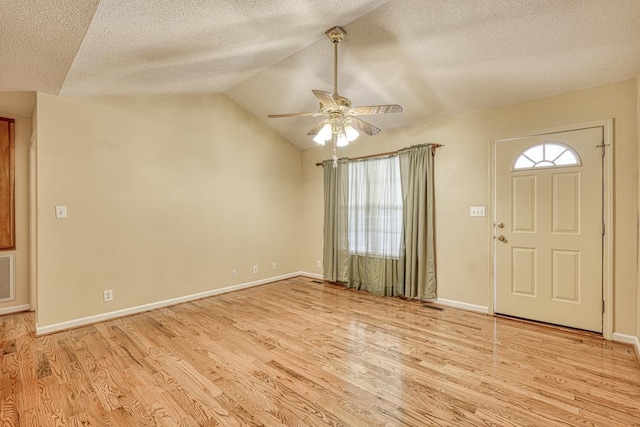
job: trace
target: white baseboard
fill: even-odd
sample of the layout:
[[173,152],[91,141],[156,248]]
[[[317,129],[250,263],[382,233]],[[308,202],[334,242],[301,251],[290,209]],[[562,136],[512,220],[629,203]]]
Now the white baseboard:
[[618,333],[613,333],[612,335],[612,339],[613,341],[625,343],[634,345],[636,350],[636,354],[640,360],[640,341],[638,337],[630,335]]
[[433,301],[439,304],[447,306],[464,310],[476,312],[484,314],[488,314],[488,307],[461,302],[447,299],[438,298]]
[[313,273],[301,271],[299,274],[300,275],[311,278],[315,279],[324,280],[324,278],[322,274]]
[[287,279],[302,275],[301,271],[292,273],[240,284],[175,298],[137,306],[105,313],[43,326],[36,325],[36,336],[41,335],[48,334],[91,324],[140,313],[155,309],[226,293]]
[[21,305],[4,308],[0,308],[0,315],[12,314],[13,313],[28,311],[30,310],[30,305],[28,304],[24,304],[26,305]]

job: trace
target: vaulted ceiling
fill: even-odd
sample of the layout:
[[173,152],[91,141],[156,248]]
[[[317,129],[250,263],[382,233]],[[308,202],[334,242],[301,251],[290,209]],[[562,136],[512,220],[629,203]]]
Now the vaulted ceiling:
[[341,25],[348,33],[340,48],[339,92],[358,105],[396,103],[405,107],[402,114],[371,116],[366,119],[382,129],[409,125],[416,122],[637,77],[640,73],[640,0],[233,0],[217,1],[195,0],[3,0],[0,10],[0,91],[36,91],[64,95],[104,95],[174,93],[224,93],[293,143],[304,149],[314,144],[306,134],[318,118],[267,119],[266,114],[317,111],[318,103],[310,89],[332,90],[333,47],[324,34],[330,27]]

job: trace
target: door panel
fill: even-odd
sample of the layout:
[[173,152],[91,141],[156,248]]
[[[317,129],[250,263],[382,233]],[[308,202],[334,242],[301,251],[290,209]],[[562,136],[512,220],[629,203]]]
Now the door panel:
[[536,187],[536,176],[512,176],[513,186],[512,223],[514,232],[535,232],[536,218],[536,198],[537,194]]
[[[496,269],[496,299],[495,312],[540,321],[600,332],[602,327],[602,150],[598,147],[602,142],[602,127],[496,142],[496,223],[503,227],[496,229],[497,238],[495,243]],[[553,165],[554,158],[559,165]]]
[[514,247],[512,250],[512,293],[515,294],[529,296],[536,296],[536,252],[535,248],[522,248]]
[[579,295],[580,287],[580,251],[552,250],[553,262],[552,266],[553,282],[553,300],[580,303]]
[[567,233],[580,234],[580,173],[571,172],[569,173],[553,174],[552,204],[553,206],[552,216],[553,220],[553,233]]

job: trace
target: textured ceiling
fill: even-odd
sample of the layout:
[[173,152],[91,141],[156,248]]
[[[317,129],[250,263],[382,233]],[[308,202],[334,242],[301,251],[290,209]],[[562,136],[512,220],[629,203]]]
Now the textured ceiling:
[[69,95],[101,94],[222,92],[319,40],[329,26],[351,22],[385,2],[384,1],[350,0],[325,0],[321,1],[295,0],[236,0],[218,1],[184,0],[178,3],[174,0],[102,0],[66,80],[62,94]]
[[266,114],[317,110],[318,104],[310,89],[332,90],[332,46],[323,33],[336,24],[344,27],[348,34],[340,47],[339,93],[359,105],[398,103],[405,108],[402,114],[368,117],[370,122],[385,129],[434,118],[525,100],[632,78],[640,75],[640,0],[350,0],[232,0],[220,1],[184,0],[178,3],[173,0],[4,0],[0,12],[0,91],[30,90],[68,95],[223,92],[302,149],[314,145],[305,132],[317,122],[315,118],[267,119]]
[[54,1],[42,0],[1,0],[0,6],[0,91],[40,91],[57,94],[64,82],[66,76],[93,16],[99,0],[58,0]]

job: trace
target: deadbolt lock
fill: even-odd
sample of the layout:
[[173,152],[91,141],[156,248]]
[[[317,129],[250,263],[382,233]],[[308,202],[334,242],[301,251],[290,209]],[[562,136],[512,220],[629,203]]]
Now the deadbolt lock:
[[499,228],[503,228],[505,227],[504,223],[500,222],[498,224],[497,222],[497,227]]

